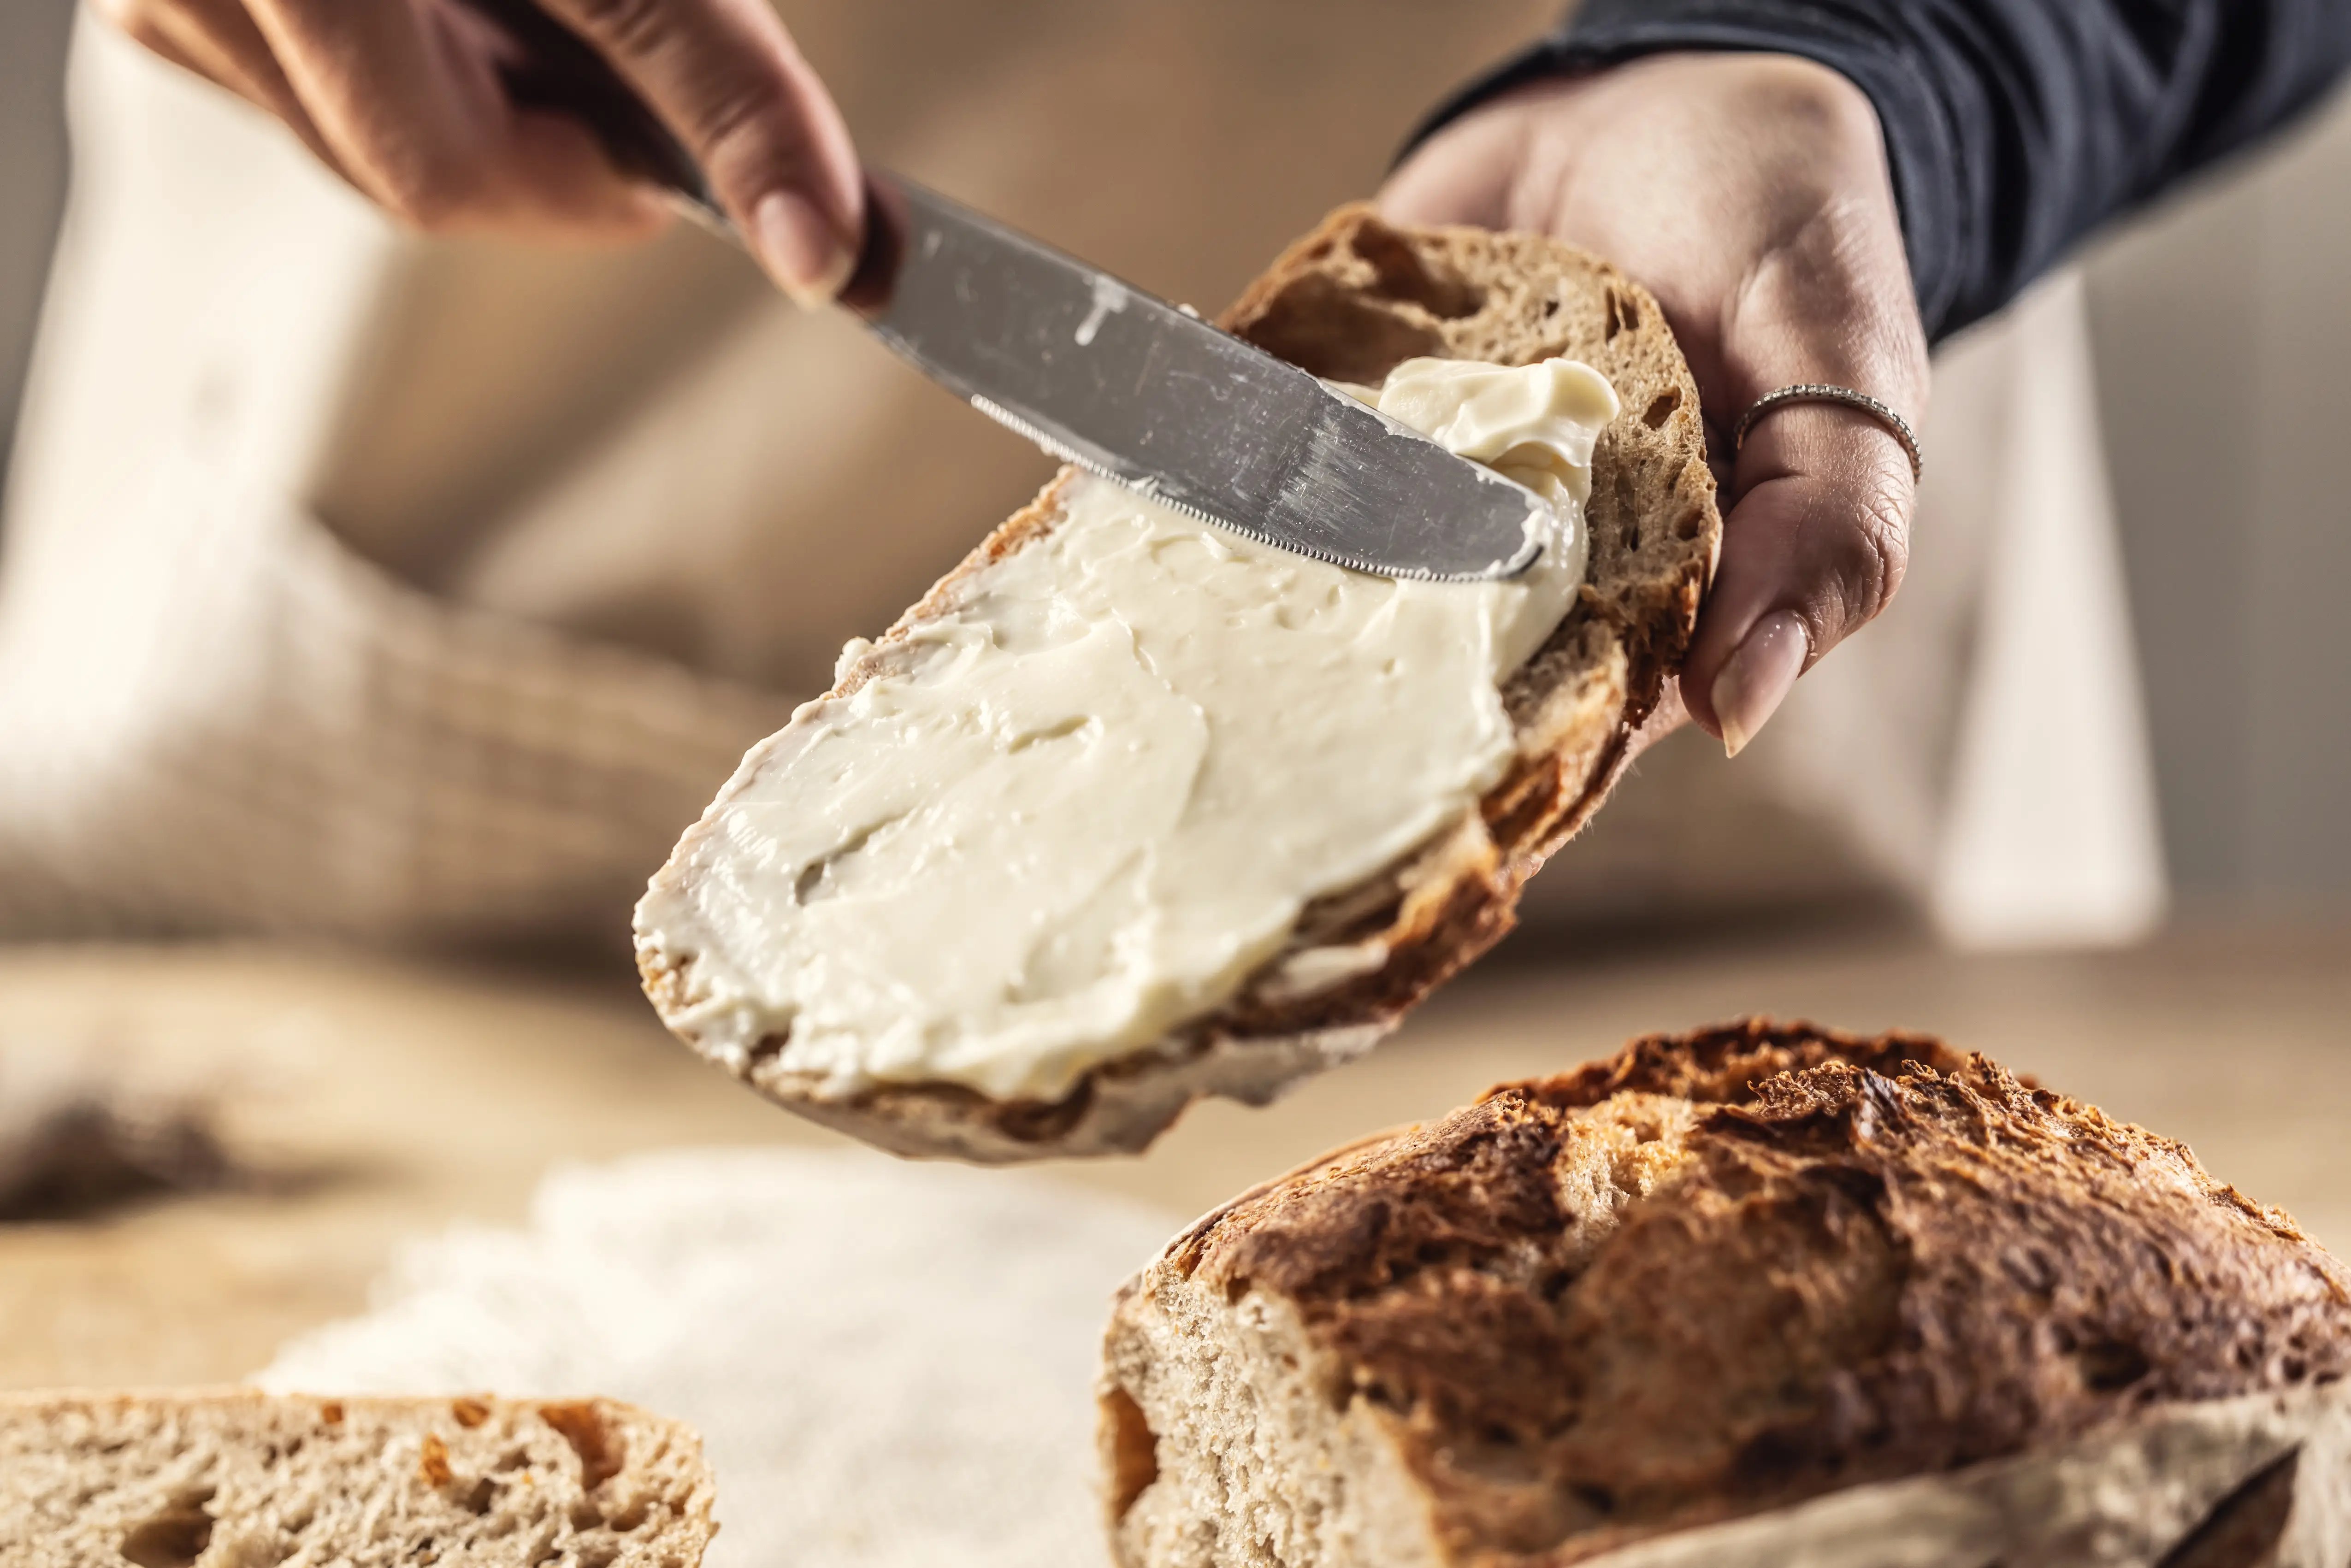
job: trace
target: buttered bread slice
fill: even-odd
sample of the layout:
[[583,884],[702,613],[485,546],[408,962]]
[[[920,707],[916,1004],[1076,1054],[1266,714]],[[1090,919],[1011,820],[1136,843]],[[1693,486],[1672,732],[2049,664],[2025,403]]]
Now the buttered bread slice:
[[1092,476],[1067,471],[876,642],[845,649],[835,687],[754,750],[654,880],[636,915],[640,969],[664,1020],[706,1056],[790,1107],[900,1152],[997,1161],[1140,1148],[1201,1094],[1262,1102],[1301,1075],[1364,1051],[1412,1005],[1507,931],[1522,882],[1595,809],[1683,650],[1719,534],[1695,386],[1653,299],[1601,261],[1537,235],[1393,229],[1360,206],[1341,211],[1280,260],[1224,319],[1229,329],[1551,498],[1555,522],[1538,566],[1507,583],[1412,583],[1352,571],[1256,544]]

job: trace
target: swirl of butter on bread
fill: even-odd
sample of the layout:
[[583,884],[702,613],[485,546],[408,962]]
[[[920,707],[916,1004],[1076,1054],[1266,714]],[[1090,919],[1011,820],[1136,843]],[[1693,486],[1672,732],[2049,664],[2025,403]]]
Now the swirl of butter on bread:
[[1510,768],[1516,741],[1500,687],[1561,623],[1583,580],[1592,451],[1619,402],[1598,371],[1562,359],[1517,368],[1423,358],[1397,366],[1375,397],[1381,410],[1529,486],[1552,502],[1552,534],[1535,567],[1508,581],[1434,584],[1369,575],[1294,555],[1198,522],[1113,483],[1080,475],[1065,482],[1050,531],[976,573],[948,612],[913,626],[862,684],[808,705],[753,752],[639,905],[639,946],[666,964],[692,959],[693,988],[678,1017],[710,1055],[741,1073],[757,1053],[845,1097],[877,1083],[954,1082],[999,1099],[1059,1097],[1090,1068],[1145,1046],[1228,999],[1286,948],[1311,902],[1372,878],[1460,819]]

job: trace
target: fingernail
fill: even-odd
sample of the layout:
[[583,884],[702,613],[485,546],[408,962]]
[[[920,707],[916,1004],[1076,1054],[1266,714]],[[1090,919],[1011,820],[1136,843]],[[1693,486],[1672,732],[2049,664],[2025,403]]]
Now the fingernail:
[[806,308],[831,303],[848,281],[856,257],[845,236],[812,202],[797,191],[778,190],[760,199],[754,211],[754,246],[766,270],[794,301]]
[[1729,758],[1739,755],[1782,705],[1799,677],[1809,652],[1809,640],[1798,617],[1781,611],[1759,620],[1724,664],[1713,683],[1709,696]]

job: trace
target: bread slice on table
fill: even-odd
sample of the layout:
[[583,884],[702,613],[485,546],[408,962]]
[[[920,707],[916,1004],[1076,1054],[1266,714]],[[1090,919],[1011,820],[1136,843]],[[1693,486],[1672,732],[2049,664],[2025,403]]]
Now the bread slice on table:
[[[1431,356],[1521,365],[1562,356],[1591,364],[1614,386],[1623,413],[1601,433],[1592,464],[1588,568],[1578,604],[1503,691],[1516,737],[1516,763],[1475,809],[1366,883],[1311,904],[1288,946],[1232,996],[1144,1048],[1094,1066],[1057,1099],[997,1099],[955,1082],[891,1082],[829,1094],[818,1075],[787,1067],[765,1039],[747,1050],[712,1041],[696,1014],[710,988],[696,973],[697,954],[639,936],[639,963],[647,992],[674,1031],[791,1109],[899,1153],[996,1162],[1139,1149],[1204,1094],[1263,1103],[1296,1079],[1364,1051],[1410,1009],[1509,931],[1524,881],[1596,810],[1621,769],[1634,729],[1659,706],[1687,641],[1718,549],[1719,524],[1697,387],[1654,298],[1603,260],[1541,235],[1388,226],[1366,206],[1349,206],[1291,247],[1220,320],[1228,329],[1330,381],[1375,384],[1406,358]],[[847,662],[830,697],[849,695],[883,668],[893,646],[973,595],[995,564],[1050,535],[1072,476],[1066,472],[947,576],[869,652]],[[723,794],[654,880],[656,893],[708,874],[711,856],[724,862]],[[1293,981],[1301,953],[1348,954],[1352,977],[1307,991]],[[757,870],[727,864],[716,874],[757,876]]]
[[[1649,1038],[1575,1073],[1500,1087],[1441,1120],[1354,1143],[1243,1196],[1192,1225],[1122,1291],[1106,1339],[1102,1429],[1115,1558],[1127,1568],[1186,1565],[1710,1564],[2238,1563],[2341,1563],[2351,1529],[2351,1273],[2292,1222],[2207,1176],[2189,1150],[1920,1035],[1870,1038],[1752,1021],[1677,1038]],[[2251,1539],[2244,1555],[2171,1555],[2187,1542]]]
[[714,1482],[692,1430],[615,1401],[526,1402],[487,1398],[326,1398],[228,1390],[110,1394],[75,1392],[0,1396],[0,1563],[37,1564],[135,1564],[141,1568],[231,1568],[292,1562],[370,1568],[434,1562],[447,1568],[523,1568],[556,1563],[580,1568],[695,1568],[713,1536]]

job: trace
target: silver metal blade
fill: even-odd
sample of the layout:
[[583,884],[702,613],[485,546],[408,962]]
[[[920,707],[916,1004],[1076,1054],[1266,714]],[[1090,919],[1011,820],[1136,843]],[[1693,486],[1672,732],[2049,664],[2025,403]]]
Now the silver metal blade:
[[866,315],[881,339],[930,376],[1049,451],[1181,510],[1276,546],[1375,574],[1447,580],[1510,577],[1539,555],[1548,507],[1541,498],[1280,361],[1113,277],[910,183],[899,182],[908,220],[884,300]]

